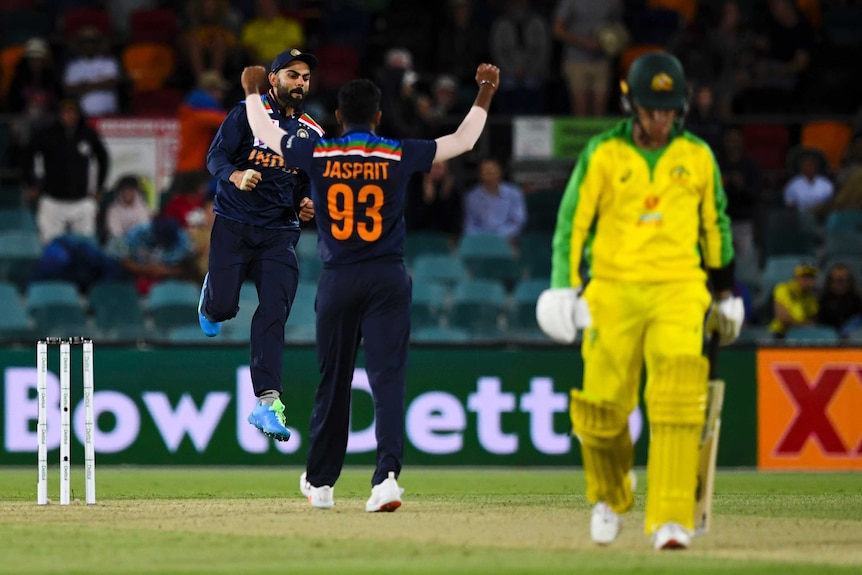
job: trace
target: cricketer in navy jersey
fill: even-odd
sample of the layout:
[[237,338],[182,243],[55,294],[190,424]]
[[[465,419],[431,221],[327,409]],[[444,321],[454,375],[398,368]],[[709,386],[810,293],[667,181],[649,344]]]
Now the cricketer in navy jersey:
[[[214,337],[220,332],[222,322],[234,318],[239,310],[240,290],[246,281],[254,282],[259,302],[251,321],[249,361],[253,391],[259,401],[247,421],[269,436],[285,442],[290,437],[281,400],[285,324],[292,305],[314,305],[311,301],[295,302],[299,271],[295,248],[300,236],[300,220],[308,222],[315,214],[307,175],[294,164],[285,161],[278,148],[272,149],[253,135],[248,123],[246,102],[240,102],[229,112],[212,141],[207,158],[208,169],[218,180],[214,206],[215,218],[212,229],[207,273],[202,286],[198,312],[201,329],[207,336]],[[321,137],[324,131],[301,109],[318,59],[312,55],[293,49],[281,53],[273,60],[269,73],[262,79],[267,94],[256,103],[263,106],[268,123],[298,139],[311,142]]]
[[475,103],[455,133],[433,140],[391,140],[373,134],[380,119],[380,89],[369,80],[352,80],[340,89],[336,116],[344,135],[312,142],[291,135],[268,124],[257,92],[263,68],[246,67],[241,78],[247,97],[249,122],[255,134],[274,148],[278,146],[286,161],[308,172],[311,183],[311,197],[317,207],[318,251],[325,264],[318,283],[316,306],[316,340],[320,377],[311,419],[306,471],[300,478],[300,489],[314,507],[328,509],[334,505],[333,489],[343,467],[349,431],[351,383],[360,342],[364,343],[365,366],[374,400],[377,464],[371,480],[372,492],[365,511],[393,511],[401,505],[402,491],[396,482],[402,468],[407,360],[409,340],[412,281],[402,259],[405,230],[403,215],[407,183],[413,172],[429,170],[432,163],[454,157],[471,149],[481,134],[494,91],[499,82],[499,69],[484,63],[477,70],[478,94]]

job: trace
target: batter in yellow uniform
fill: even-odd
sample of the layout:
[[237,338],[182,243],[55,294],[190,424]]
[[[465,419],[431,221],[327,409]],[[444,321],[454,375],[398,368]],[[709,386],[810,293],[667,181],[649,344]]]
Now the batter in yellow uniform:
[[[699,438],[705,415],[708,364],[703,355],[704,319],[714,299],[706,286],[709,278],[715,291],[715,326],[724,345],[736,339],[744,317],[741,299],[732,297],[733,253],[729,220],[725,212],[726,201],[717,164],[707,144],[681,128],[687,104],[687,91],[683,69],[677,59],[667,53],[646,53],[633,63],[623,88],[626,106],[634,117],[591,139],[580,157],[562,198],[554,237],[551,287],[538,299],[537,317],[546,334],[560,341],[574,341],[579,327],[585,328],[581,347],[585,365],[582,389],[572,391],[570,408],[573,427],[581,443],[588,499],[594,504],[590,534],[598,544],[609,544],[617,537],[621,524],[620,515],[632,507],[633,448],[627,424],[628,414],[636,407],[643,364],[648,372],[645,396],[651,436],[647,472],[646,529],[657,549],[687,548],[693,531]],[[588,269],[588,286],[582,291],[581,268]]]

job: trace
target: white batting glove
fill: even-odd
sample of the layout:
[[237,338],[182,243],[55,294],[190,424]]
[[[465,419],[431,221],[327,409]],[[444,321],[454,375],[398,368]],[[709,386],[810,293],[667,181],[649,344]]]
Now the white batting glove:
[[716,303],[713,303],[707,322],[707,331],[710,333],[717,331],[719,334],[719,342],[722,347],[731,344],[738,338],[745,318],[744,305],[741,298],[735,296],[726,298]]
[[538,299],[536,309],[537,322],[544,333],[557,342],[566,343],[572,343],[577,339],[578,330],[591,326],[591,315],[586,301],[580,295],[579,290],[572,288],[553,288],[542,291]]

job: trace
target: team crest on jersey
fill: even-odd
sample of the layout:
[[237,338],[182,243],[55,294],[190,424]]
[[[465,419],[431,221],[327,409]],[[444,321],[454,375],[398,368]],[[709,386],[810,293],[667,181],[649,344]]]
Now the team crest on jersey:
[[644,205],[647,210],[654,210],[657,206],[659,202],[659,196],[651,195],[646,197],[644,201]]
[[653,77],[651,83],[651,87],[653,91],[673,91],[673,80],[666,72],[661,72]]
[[296,136],[300,138],[309,138],[309,134],[307,130],[303,128],[299,128],[296,132]]
[[689,171],[683,166],[679,165],[672,168],[670,172],[670,179],[677,181],[685,181],[689,179],[690,175]]

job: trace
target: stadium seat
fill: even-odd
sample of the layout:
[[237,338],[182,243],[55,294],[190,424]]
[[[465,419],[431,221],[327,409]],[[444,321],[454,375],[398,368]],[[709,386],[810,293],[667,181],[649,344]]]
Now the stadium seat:
[[170,45],[146,42],[126,45],[122,52],[121,57],[123,69],[131,81],[133,91],[142,92],[157,90],[164,87],[166,82],[174,72],[176,65],[176,55],[174,50]]
[[806,122],[801,128],[800,143],[803,147],[817,148],[824,153],[828,161],[830,169],[834,171],[838,169],[852,137],[852,129],[849,123],[828,120]]
[[842,230],[847,230],[859,233],[862,233],[862,210],[841,210],[830,212],[827,217],[824,228],[827,233]]
[[448,326],[464,329],[474,335],[499,335],[499,322],[505,310],[506,299],[504,286],[500,282],[486,279],[474,279],[460,281],[454,288],[450,309],[448,313]]
[[552,244],[553,234],[546,231],[524,232],[518,239],[520,268],[525,276],[531,278],[545,278],[550,276],[552,268]]
[[512,283],[520,277],[520,268],[513,249],[507,238],[501,236],[486,234],[471,234],[462,236],[458,244],[457,253],[468,273],[474,279],[489,279]]
[[826,260],[842,257],[862,257],[862,232],[846,230],[827,231],[824,236],[823,248],[822,258]]
[[154,90],[136,91],[131,92],[130,103],[132,112],[135,116],[154,117],[174,117],[183,100],[183,92],[177,89],[173,88],[162,87]]
[[524,228],[523,233],[542,233],[546,234],[555,228],[559,207],[563,193],[563,189],[553,188],[545,188],[526,193],[524,197],[527,215],[527,221]]
[[159,332],[164,334],[177,327],[186,326],[198,326],[198,314],[197,310],[200,294],[200,286],[189,282],[177,280],[165,280],[153,285],[147,299],[147,313],[152,320],[154,328]]
[[804,218],[795,210],[779,208],[768,212],[766,217],[764,247],[766,256],[805,254],[811,259],[816,255],[817,243],[814,230],[809,229],[804,223]]
[[10,281],[22,288],[29,280],[32,273],[42,254],[41,244],[37,233],[28,231],[17,230],[0,232],[0,279]]
[[304,281],[300,281],[298,285],[294,302],[291,308],[289,316],[286,325],[286,330],[299,326],[314,326],[316,322],[315,302],[316,298],[317,284],[314,282]]
[[65,330],[67,336],[82,335],[87,327],[86,314],[84,304],[75,284],[60,280],[47,280],[31,282],[26,290],[26,304],[29,316],[33,319],[36,329],[44,336],[60,334]]
[[767,344],[772,343],[775,339],[774,335],[768,326],[750,326],[746,325],[742,329],[738,338],[733,345],[738,345]]
[[469,342],[471,338],[469,332],[463,329],[450,327],[430,326],[425,326],[417,329],[410,334],[411,342],[429,344],[460,344]]
[[132,282],[104,282],[93,285],[90,289],[88,294],[89,306],[93,314],[96,327],[105,332],[119,332],[129,326],[143,326],[146,321],[141,298]]
[[833,327],[819,326],[805,326],[803,327],[795,327],[789,328],[786,332],[784,340],[788,342],[800,343],[804,342],[811,343],[835,343],[839,341],[839,337],[837,332]]
[[536,318],[536,303],[540,294],[551,285],[548,277],[541,279],[535,279],[523,280],[516,285],[513,291],[510,305],[507,316],[507,331],[518,330],[534,331],[539,329]]
[[63,32],[67,42],[72,40],[80,29],[86,27],[95,27],[106,38],[111,38],[113,31],[113,27],[109,13],[104,9],[100,8],[80,7],[66,10],[63,14]]
[[441,284],[426,280],[418,281],[414,278],[411,307],[411,325],[413,329],[431,326],[438,326],[447,304],[447,288]]
[[414,285],[424,283],[438,283],[451,286],[467,277],[467,272],[463,263],[456,255],[444,255],[426,254],[417,257],[410,267],[410,271],[414,281]]
[[423,232],[413,231],[406,234],[404,249],[406,258],[408,262],[413,262],[420,255],[428,254],[447,255],[451,253],[449,240],[445,234],[438,232]]
[[33,323],[28,314],[27,309],[19,294],[17,286],[9,282],[0,282],[0,308],[2,312],[0,316],[0,340],[13,340],[34,337]]
[[[0,102],[4,102],[8,96],[15,70],[22,56],[25,49],[24,44],[11,44],[0,48]],[[0,165],[4,164],[6,150],[0,148]]]
[[772,123],[745,123],[742,128],[745,149],[745,153],[753,158],[763,172],[763,176],[768,183],[774,184],[780,175],[786,174],[786,160],[790,145],[790,136],[788,128],[784,124]]
[[0,208],[0,232],[11,231],[18,231],[26,233],[37,233],[38,231],[34,215],[32,211],[26,208]]
[[807,254],[794,254],[792,255],[785,255],[771,256],[766,258],[763,273],[762,293],[771,295],[774,288],[778,283],[786,282],[793,278],[794,270],[795,266],[804,262],[810,262],[812,258]]
[[168,8],[143,8],[132,11],[129,16],[129,43],[151,42],[172,45],[176,42],[178,25],[176,12]]

